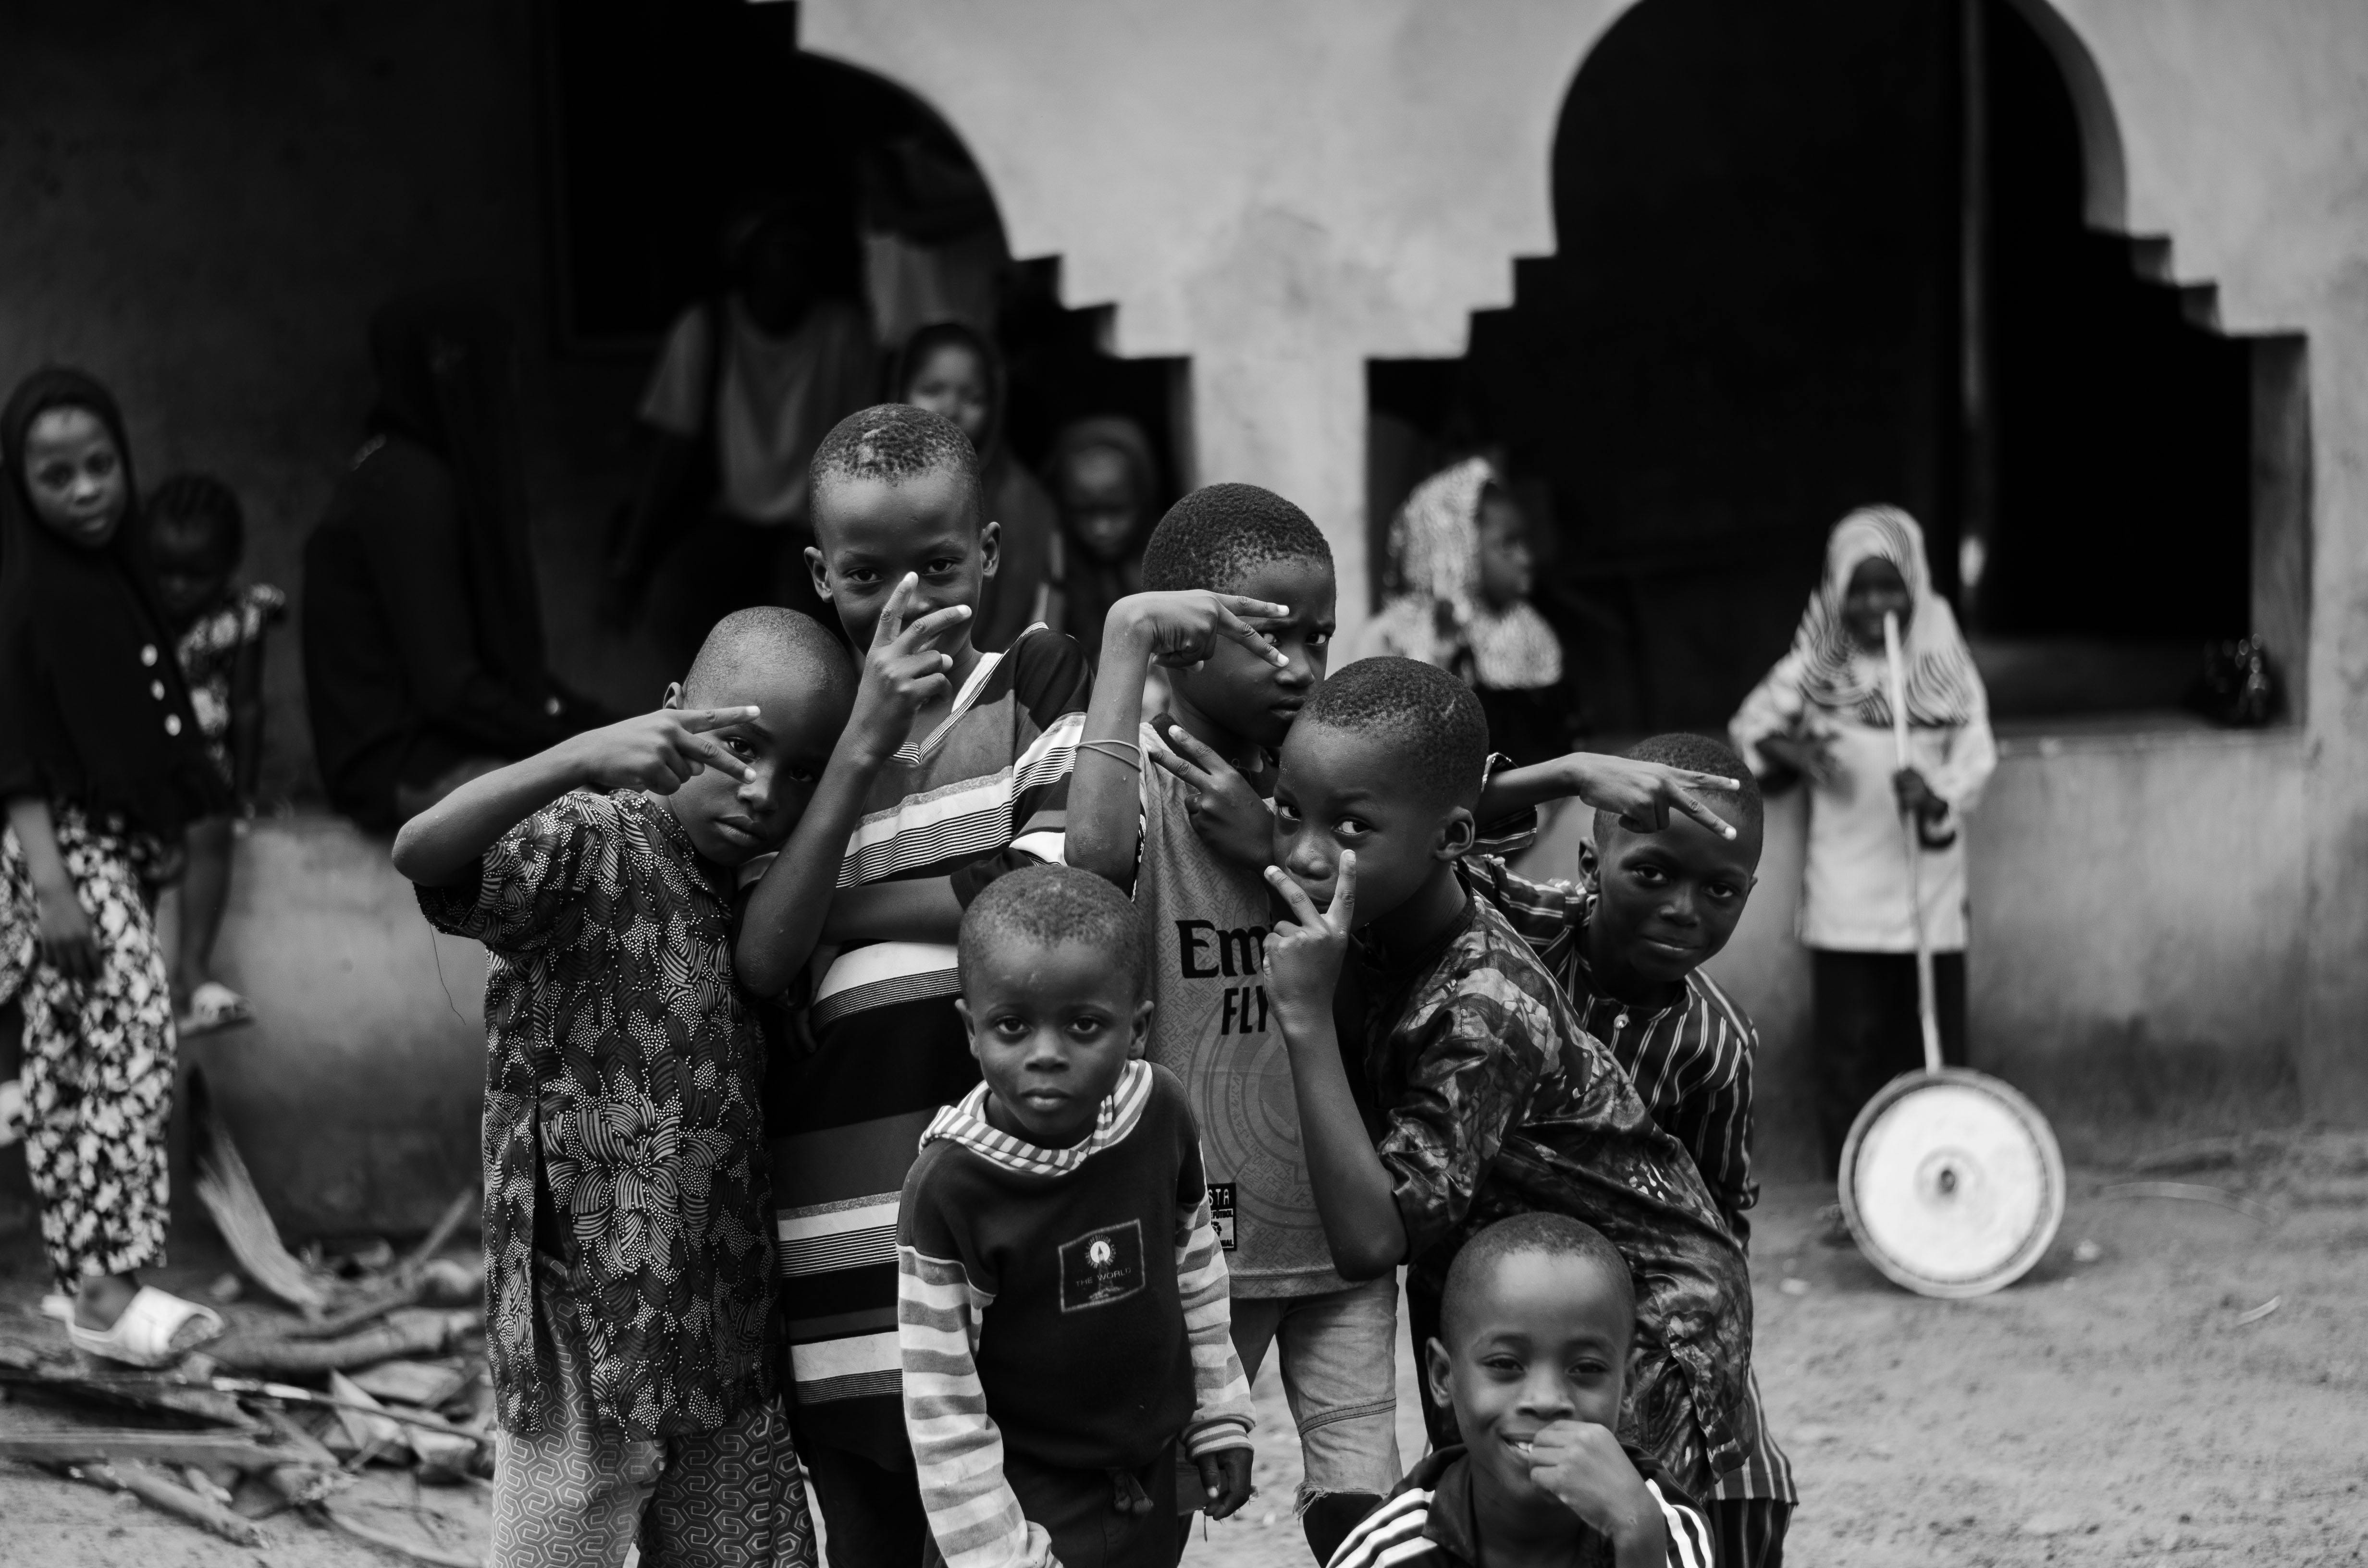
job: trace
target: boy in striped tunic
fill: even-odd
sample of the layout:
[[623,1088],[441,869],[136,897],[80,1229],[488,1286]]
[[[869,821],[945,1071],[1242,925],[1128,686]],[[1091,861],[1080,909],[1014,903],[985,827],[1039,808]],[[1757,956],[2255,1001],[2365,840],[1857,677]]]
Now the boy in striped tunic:
[[899,1397],[894,1235],[897,1197],[922,1134],[939,1107],[961,1099],[979,1080],[952,999],[959,988],[954,941],[964,905],[1002,870],[1060,856],[1067,785],[1090,678],[1082,654],[1065,635],[1031,626],[1002,653],[982,653],[970,642],[971,616],[996,561],[997,526],[983,515],[974,451],[957,426],[919,407],[882,404],[843,419],[815,451],[810,492],[819,547],[808,552],[818,592],[830,600],[857,646],[867,646],[899,583],[913,579],[905,610],[918,619],[953,610],[935,645],[944,655],[945,694],[922,708],[875,779],[846,852],[806,986],[792,934],[814,904],[804,885],[751,863],[735,960],[742,983],[762,997],[801,991],[796,1042],[777,1051],[764,1091],[795,1429],[824,1516],[828,1553],[836,1568],[917,1562],[928,1535]]
[[[1655,832],[1599,811],[1592,843],[1581,849],[1582,882],[1539,882],[1520,878],[1495,856],[1467,856],[1460,864],[1466,886],[1489,899],[1537,950],[1588,1032],[1610,1045],[1657,1124],[1688,1148],[1730,1233],[1746,1243],[1759,1187],[1749,1169],[1757,1034],[1748,1016],[1700,968],[1731,938],[1752,888],[1762,839],[1762,801],[1751,773],[1727,746],[1703,737],[1681,733],[1656,736],[1630,750],[1628,757],[1733,778],[1736,790],[1706,794],[1735,833],[1728,839],[1677,816]],[[1778,1568],[1796,1493],[1789,1463],[1759,1412],[1758,1441],[1746,1447],[1744,1463],[1719,1477],[1706,1502],[1723,1562],[1739,1568]],[[1508,797],[1520,795],[1535,769],[1522,769],[1497,780]],[[1755,1378],[1748,1392],[1756,1412],[1760,1403]]]
[[1598,1231],[1565,1215],[1531,1211],[1482,1229],[1457,1255],[1446,1276],[1438,1334],[1423,1346],[1426,1386],[1452,1414],[1462,1442],[1429,1455],[1344,1541],[1330,1568],[1494,1568],[1512,1562],[1567,1563],[1576,1568],[1709,1568],[1713,1561],[1707,1528],[1686,1496],[1646,1452],[1615,1439],[1637,1318],[1633,1280],[1621,1254]]
[[1178,1446],[1194,1462],[1210,1516],[1232,1514],[1249,1495],[1249,1392],[1229,1338],[1226,1267],[1215,1235],[1194,1121],[1178,1080],[1141,1058],[1150,1017],[1144,944],[1132,904],[1104,880],[1062,866],[1042,866],[1007,875],[977,898],[961,925],[962,1015],[985,1081],[931,1121],[904,1187],[896,1241],[904,1408],[938,1561],[955,1568],[1174,1568],[1183,1545],[1176,1498]]

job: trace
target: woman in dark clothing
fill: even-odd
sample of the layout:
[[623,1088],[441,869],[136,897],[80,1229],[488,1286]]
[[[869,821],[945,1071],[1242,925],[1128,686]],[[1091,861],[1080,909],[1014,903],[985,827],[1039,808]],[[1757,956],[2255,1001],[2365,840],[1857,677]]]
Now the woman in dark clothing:
[[972,641],[984,651],[1002,651],[1029,625],[1041,620],[1058,627],[1062,612],[1053,557],[1058,521],[1051,497],[1033,475],[1014,460],[1004,440],[1008,383],[1002,357],[983,335],[961,322],[942,322],[919,328],[908,340],[897,362],[891,393],[896,401],[928,408],[962,427],[977,450],[986,516],[998,525],[996,568],[983,588]]
[[1142,590],[1142,553],[1159,512],[1156,463],[1148,438],[1136,422],[1121,415],[1099,415],[1073,422],[1059,433],[1046,462],[1047,480],[1060,509],[1063,530],[1060,578],[1064,593],[1065,629],[1097,663],[1105,619],[1116,600]]
[[393,301],[374,316],[369,336],[380,390],[369,436],[305,547],[302,642],[315,753],[333,805],[368,829],[388,832],[470,778],[606,721],[603,711],[559,685],[548,672],[534,576],[517,419],[517,364],[512,327],[499,309],[458,289],[438,289]]

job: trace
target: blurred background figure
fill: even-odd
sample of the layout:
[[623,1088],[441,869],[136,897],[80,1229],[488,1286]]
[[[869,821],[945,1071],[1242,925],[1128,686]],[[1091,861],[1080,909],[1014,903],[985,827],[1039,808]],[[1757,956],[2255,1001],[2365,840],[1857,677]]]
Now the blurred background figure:
[[1074,421],[1058,432],[1044,467],[1061,517],[1061,547],[1057,574],[1064,599],[1062,626],[1097,662],[1106,615],[1115,600],[1142,590],[1142,552],[1157,515],[1158,474],[1150,441],[1139,424],[1124,415],[1102,415]]
[[[1769,791],[1805,779],[1810,790],[1808,843],[1797,934],[1811,950],[1820,1136],[1827,1174],[1833,1175],[1858,1109],[1892,1077],[1923,1065],[1915,961],[1918,920],[1933,952],[1940,1028],[1946,1062],[1965,1063],[1967,911],[1964,822],[1998,762],[1985,688],[1949,604],[1932,590],[1921,527],[1903,510],[1880,506],[1850,513],[1831,532],[1823,576],[1804,613],[1790,650],[1747,698],[1729,726],[1736,748]],[[1885,614],[1898,618],[1909,732],[1909,767],[1897,766],[1883,627]],[[1917,837],[1912,866],[1901,814],[1911,814]]]
[[513,326],[499,308],[461,287],[443,287],[393,300],[373,316],[369,337],[379,386],[368,437],[304,547],[302,641],[315,753],[332,805],[370,831],[388,832],[467,779],[609,720],[604,710],[560,685],[547,667],[518,429],[518,377]]
[[1474,456],[1447,467],[1417,484],[1396,513],[1389,532],[1383,609],[1364,630],[1354,656],[1393,655],[1411,658],[1449,670],[1475,690],[1488,721],[1491,746],[1522,766],[1546,760],[1571,749],[1575,710],[1559,636],[1530,600],[1536,578],[1528,518],[1488,459]]
[[960,322],[938,322],[913,332],[899,357],[891,392],[895,400],[929,409],[962,427],[978,452],[986,517],[999,525],[998,564],[982,592],[973,642],[984,651],[1004,650],[1025,627],[1040,620],[1058,626],[1062,610],[1054,571],[1055,537],[1060,524],[1051,497],[1037,479],[1014,459],[1008,443],[1008,381],[1002,355],[982,333]]
[[[285,619],[287,596],[270,584],[236,582],[245,551],[245,517],[238,497],[224,483],[208,474],[176,474],[158,484],[144,509],[147,562],[206,749],[231,790],[235,816],[253,814],[264,739],[263,672],[267,632]],[[253,1019],[249,1002],[213,976],[211,960],[230,890],[233,815],[215,815],[192,823],[188,829],[188,865],[181,885],[172,980],[178,1031],[185,1040]]]
[[724,227],[725,292],[683,311],[671,327],[638,414],[656,439],[610,562],[605,608],[611,624],[629,627],[639,616],[662,564],[674,558],[655,605],[658,636],[684,666],[710,625],[734,609],[768,602],[801,609],[837,632],[837,619],[813,590],[803,551],[813,542],[806,472],[814,447],[838,419],[871,402],[877,363],[870,325],[858,305],[819,291],[819,237],[792,206],[771,199],[744,203]]

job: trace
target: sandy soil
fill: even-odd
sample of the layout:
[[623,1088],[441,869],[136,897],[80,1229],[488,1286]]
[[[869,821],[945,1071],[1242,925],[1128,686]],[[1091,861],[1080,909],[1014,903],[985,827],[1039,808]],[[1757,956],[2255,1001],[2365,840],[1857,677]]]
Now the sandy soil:
[[[2368,1562],[2368,1139],[2257,1139],[2249,1148],[2209,1147],[2141,1176],[2207,1185],[2260,1203],[2266,1221],[2200,1201],[2110,1195],[2131,1172],[2077,1171],[2069,1216],[2052,1256],[2015,1289],[1969,1303],[1924,1301],[1894,1290],[1851,1252],[1817,1244],[1817,1187],[1786,1187],[1767,1193],[1754,1245],[1760,1374],[1777,1432],[1792,1452],[1805,1497],[1791,1540],[1793,1562],[1838,1568],[1898,1564],[2346,1564]],[[0,1460],[0,1564],[160,1568],[377,1564],[393,1561],[290,1518],[275,1522],[278,1543],[260,1553],[212,1540],[131,1502]],[[1289,1506],[1299,1464],[1272,1369],[1260,1379],[1260,1493],[1240,1520],[1212,1526],[1187,1550],[1190,1568],[1300,1568],[1310,1560]],[[353,1494],[368,1522],[453,1545],[483,1540],[484,1506],[473,1491],[416,1489],[406,1473],[376,1471]],[[0,1333],[20,1337],[42,1331],[29,1312],[40,1287],[37,1254],[19,1238],[0,1249]],[[69,1410],[0,1403],[0,1434],[74,1418]],[[1408,1351],[1402,1347],[1402,1440],[1416,1452]],[[2275,1297],[2276,1310],[2247,1324],[2237,1319]]]

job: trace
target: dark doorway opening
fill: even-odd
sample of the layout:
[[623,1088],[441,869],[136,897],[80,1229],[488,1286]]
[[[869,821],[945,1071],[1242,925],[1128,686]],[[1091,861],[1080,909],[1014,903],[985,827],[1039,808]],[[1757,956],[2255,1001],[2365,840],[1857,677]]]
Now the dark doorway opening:
[[1375,542],[1407,486],[1460,450],[1494,449],[1549,512],[1555,553],[1541,571],[1542,604],[1564,635],[1582,698],[1598,730],[1715,729],[1789,642],[1833,522],[1854,506],[1888,500],[1924,522],[1938,581],[1976,636],[2000,714],[2170,707],[2196,671],[2203,639],[2244,635],[2250,625],[2260,346],[2217,333],[2211,292],[2164,282],[2163,246],[2086,227],[2080,130],[2064,72],[2011,0],[1844,0],[1781,8],[1744,0],[1646,0],[1600,40],[1572,85],[1553,152],[1557,254],[1517,263],[1514,305],[1476,314],[1463,361],[1375,361],[1370,368]]
[[1008,438],[1019,459],[1035,466],[1063,424],[1094,414],[1123,414],[1144,426],[1171,488],[1179,471],[1174,440],[1182,361],[1120,359],[1107,353],[1104,313],[1062,308],[1056,259],[1011,262],[986,183],[953,130],[926,103],[889,81],[799,50],[796,6],[733,0],[549,0],[541,9],[554,331],[563,350],[637,358],[652,354],[677,312],[723,287],[719,233],[735,204],[755,194],[782,196],[804,207],[829,242],[825,265],[832,292],[873,309],[892,340],[915,324],[910,308],[880,304],[878,244],[883,236],[922,247],[965,246],[979,275],[962,283],[976,314],[987,315],[1011,365]]

